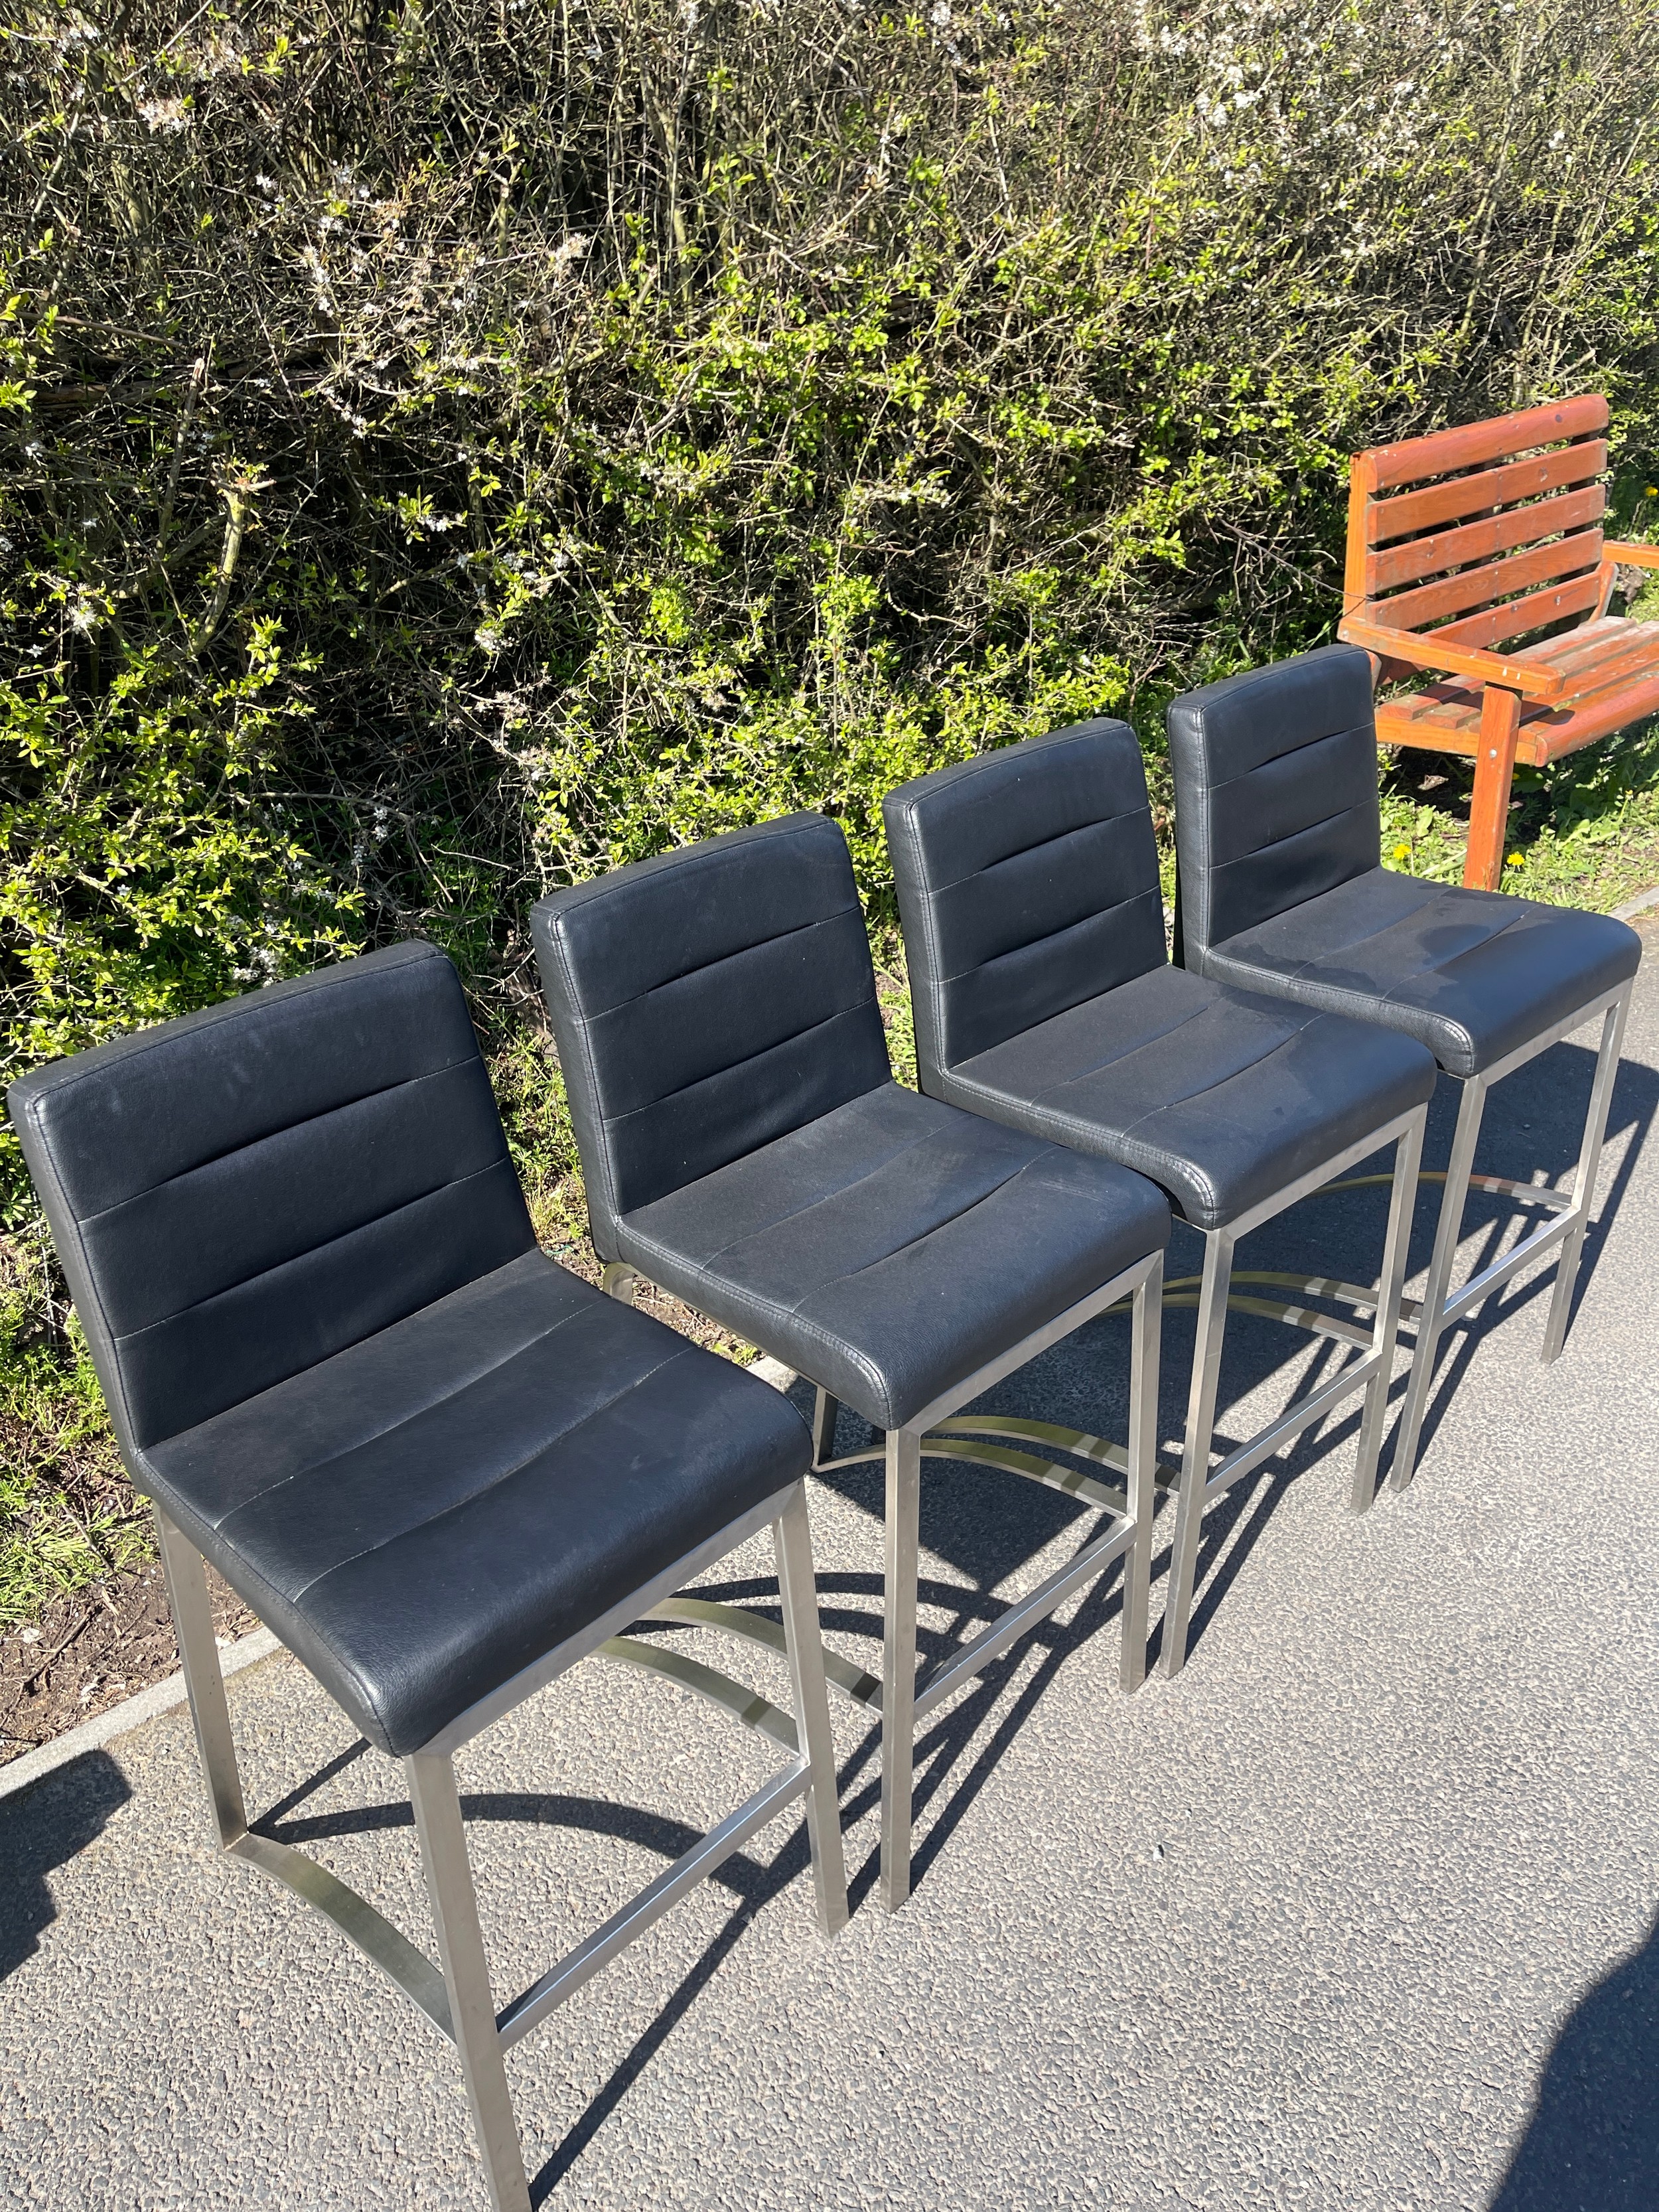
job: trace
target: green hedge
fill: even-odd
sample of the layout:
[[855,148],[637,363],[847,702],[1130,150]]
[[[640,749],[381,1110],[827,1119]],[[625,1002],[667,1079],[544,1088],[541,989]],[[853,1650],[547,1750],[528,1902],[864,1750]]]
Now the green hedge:
[[3,1030],[13,1066],[388,936],[423,930],[458,954],[489,1027],[506,1036],[532,998],[522,913],[539,888],[732,823],[806,805],[844,822],[874,916],[889,891],[876,803],[884,787],[939,762],[1100,709],[1136,717],[1155,768],[1162,702],[1180,685],[1328,637],[1337,610],[1346,453],[1357,446],[1589,386],[1613,400],[1621,520],[1640,529],[1652,512],[1659,0],[1606,14],[1534,3],[1405,9],[1389,0],[863,8],[857,0],[441,0],[394,8],[121,6],[112,21],[27,0],[0,34],[0,489]]

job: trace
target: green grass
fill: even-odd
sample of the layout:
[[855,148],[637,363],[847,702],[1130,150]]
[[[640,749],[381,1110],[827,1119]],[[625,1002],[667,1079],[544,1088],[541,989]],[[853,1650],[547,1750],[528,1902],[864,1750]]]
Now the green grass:
[[[41,1239],[27,1236],[0,1239],[0,1632],[35,1620],[51,1601],[149,1559],[152,1550],[148,1513],[126,1485],[81,1334],[53,1302],[58,1293]],[[1606,911],[1659,881],[1659,725],[1652,725],[1575,755],[1550,771],[1517,771],[1505,888],[1541,900]],[[574,1259],[586,1249],[586,1224],[577,1155],[562,1080],[546,1042],[528,1025],[490,1054],[491,1073],[538,1237],[556,1254]],[[1389,866],[1439,882],[1461,881],[1471,764],[1428,754],[1399,755],[1383,773],[1384,860]],[[896,1076],[915,1083],[914,1031],[896,933],[884,933],[876,946],[879,994]]]

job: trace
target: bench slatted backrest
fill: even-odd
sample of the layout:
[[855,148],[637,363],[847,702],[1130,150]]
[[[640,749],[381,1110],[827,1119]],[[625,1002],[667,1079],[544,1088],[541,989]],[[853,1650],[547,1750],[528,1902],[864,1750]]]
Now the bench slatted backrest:
[[1608,410],[1604,397],[1588,395],[1362,453],[1352,463],[1345,611],[1395,629],[1430,635],[1449,644],[1486,650],[1600,605],[1602,527]]

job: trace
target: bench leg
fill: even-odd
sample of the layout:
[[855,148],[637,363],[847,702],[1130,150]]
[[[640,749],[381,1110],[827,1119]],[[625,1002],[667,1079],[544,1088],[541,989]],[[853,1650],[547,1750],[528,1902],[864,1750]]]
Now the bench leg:
[[1518,694],[1489,684],[1484,690],[1477,763],[1463,881],[1465,887],[1496,891],[1500,886],[1506,842],[1507,819],[1517,743],[1521,699]]

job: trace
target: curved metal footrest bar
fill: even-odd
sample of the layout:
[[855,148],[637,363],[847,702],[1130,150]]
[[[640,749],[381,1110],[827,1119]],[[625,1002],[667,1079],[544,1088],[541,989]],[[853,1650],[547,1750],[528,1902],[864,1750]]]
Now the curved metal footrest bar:
[[[787,1649],[782,1624],[746,1608],[681,1595],[652,1606],[641,1618],[708,1628],[736,1636],[783,1655]],[[822,1648],[825,1672],[830,1684],[860,1705],[879,1707],[881,1694],[880,1680],[825,1646]]]
[[[941,1420],[923,1441],[923,1452],[930,1451],[930,1438],[951,1434],[987,1434],[1042,1445],[1103,1464],[1127,1476],[1129,1459],[1125,1446],[1058,1425],[1017,1416],[965,1415]],[[1077,1495],[1121,1516],[1127,1513],[1125,1494],[1093,1484],[1090,1477],[1012,1453],[984,1461]],[[1161,1487],[1173,1487],[1179,1483],[1179,1467],[1160,1461],[1155,1469],[1155,1480]],[[981,1456],[939,1447],[934,1455],[955,1457]]]
[[684,1653],[657,1646],[629,1636],[612,1637],[596,1647],[594,1656],[664,1675],[720,1707],[746,1726],[769,1736],[793,1755],[799,1755],[797,1732],[793,1719],[755,1691]]
[[[1513,1179],[1472,1173],[1467,1183],[1468,1191],[1480,1191],[1539,1204],[1560,1212],[1571,1208],[1575,1197],[1550,1186],[1521,1182]],[[1321,1186],[1317,1194],[1336,1191],[1389,1185],[1393,1181],[1389,1175],[1376,1174],[1360,1177],[1342,1179]],[[1448,1177],[1444,1170],[1421,1170],[1417,1181],[1444,1184]]]
[[287,1844],[250,1830],[225,1846],[228,1852],[279,1882],[323,1914],[412,2002],[443,2036],[454,2042],[448,1996],[441,1969],[374,1908],[314,1859]]
[[798,1760],[764,1785],[605,1923],[499,2013],[495,2023],[503,2049],[513,2047],[775,1815],[810,1788],[810,1771],[805,1760]]

